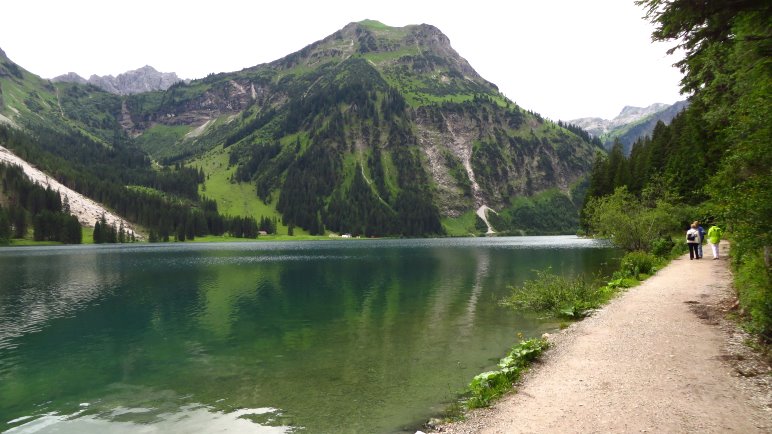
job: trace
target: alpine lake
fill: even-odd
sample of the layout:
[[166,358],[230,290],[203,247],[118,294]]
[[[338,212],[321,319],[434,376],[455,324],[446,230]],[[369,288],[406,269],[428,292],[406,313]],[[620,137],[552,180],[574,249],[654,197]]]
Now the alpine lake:
[[377,433],[412,432],[451,405],[475,375],[493,368],[520,336],[528,338],[555,331],[559,323],[500,306],[511,285],[518,285],[545,267],[566,275],[607,273],[618,264],[620,253],[602,242],[569,236],[388,240],[350,240],[193,244],[151,244],[1,248],[0,253],[0,431],[15,433]]

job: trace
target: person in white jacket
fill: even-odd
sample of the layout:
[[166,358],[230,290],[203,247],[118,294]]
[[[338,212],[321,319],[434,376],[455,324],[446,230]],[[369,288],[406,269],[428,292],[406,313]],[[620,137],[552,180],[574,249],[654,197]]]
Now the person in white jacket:
[[696,259],[700,259],[698,252],[698,248],[701,238],[698,230],[697,229],[697,224],[693,223],[686,233],[686,241],[689,247],[690,260]]

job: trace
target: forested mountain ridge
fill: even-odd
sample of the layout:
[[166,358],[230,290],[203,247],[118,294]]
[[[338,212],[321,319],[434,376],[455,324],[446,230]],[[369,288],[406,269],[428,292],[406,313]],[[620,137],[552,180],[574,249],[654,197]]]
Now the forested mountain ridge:
[[[224,203],[235,188],[248,184],[262,201],[262,207],[280,216],[285,226],[303,228],[316,235],[328,230],[369,235],[416,235],[444,233],[441,220],[469,216],[484,205],[502,212],[519,198],[554,190],[568,198],[571,187],[589,171],[597,148],[578,135],[519,107],[500,94],[495,86],[482,78],[450,45],[448,38],[433,26],[421,25],[393,28],[374,21],[353,22],[334,34],[276,61],[231,73],[213,74],[201,80],[175,84],[167,90],[124,96],[111,95],[92,86],[69,83],[52,83],[22,74],[30,82],[11,108],[0,107],[6,117],[30,124],[51,124],[76,130],[112,150],[133,150],[145,169],[147,157],[183,172],[184,166],[195,167],[204,185],[199,192]],[[208,180],[228,177],[230,186],[214,188]],[[511,230],[513,222],[498,218],[497,230]],[[204,165],[204,158],[218,159],[228,164]],[[3,90],[14,87],[0,81]],[[466,229],[474,231],[472,219]]]
[[[221,234],[229,230],[231,222],[240,227],[230,232],[243,237],[244,219],[227,218],[218,213],[216,203],[200,198],[197,191],[204,174],[198,170],[181,166],[155,167],[145,152],[137,146],[120,124],[122,105],[121,98],[93,86],[68,83],[52,83],[29,72],[14,63],[0,50],[0,144],[62,184],[100,203],[117,214],[142,227],[151,240],[184,239],[210,234]],[[22,208],[23,203],[15,203],[17,199],[0,208],[0,214]],[[253,218],[249,223],[249,234],[258,232]],[[36,216],[28,213],[22,217],[29,222]]]
[[[446,36],[433,26],[421,25],[392,28],[372,20],[349,24],[341,30],[282,59],[229,74],[218,74],[184,85],[175,85],[166,92],[128,97],[126,103],[137,139],[156,159],[171,162],[224,145],[230,155],[230,163],[239,167],[236,180],[255,183],[259,197],[276,206],[286,222],[315,231],[322,226],[338,231],[369,232],[370,222],[348,222],[352,228],[336,224],[336,212],[351,215],[373,214],[370,205],[368,210],[337,206],[349,196],[360,175],[369,188],[363,203],[376,203],[378,225],[392,224],[389,234],[407,227],[397,203],[423,203],[430,221],[459,216],[486,205],[499,210],[510,205],[514,197],[556,188],[566,192],[590,167],[595,148],[576,135],[508,101],[493,84],[482,78],[451,46]],[[159,148],[144,137],[164,134],[169,146]],[[295,186],[301,165],[304,184],[324,173],[328,180]],[[318,166],[320,155],[336,157],[323,161],[324,168]],[[294,196],[298,191],[312,192],[309,197]],[[176,137],[167,132],[177,127]]]

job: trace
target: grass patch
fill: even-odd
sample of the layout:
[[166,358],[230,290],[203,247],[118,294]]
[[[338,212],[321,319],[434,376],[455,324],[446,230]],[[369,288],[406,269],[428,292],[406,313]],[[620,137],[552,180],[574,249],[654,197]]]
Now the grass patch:
[[479,234],[475,227],[477,216],[474,210],[471,210],[458,217],[453,218],[449,217],[443,218],[441,222],[442,226],[447,234],[450,236],[474,236]]
[[[322,235],[316,236],[305,234],[300,234],[292,236],[284,234],[280,234],[278,235],[262,235],[257,238],[238,238],[227,235],[218,236],[214,235],[209,235],[195,238],[195,239],[186,241],[186,242],[199,243],[224,242],[257,242],[280,241],[315,241],[330,240],[331,238]],[[297,234],[297,228],[295,233]]]
[[366,19],[357,23],[366,28],[370,30],[388,30],[392,28],[376,20]]
[[[287,235],[287,227],[281,224],[281,216],[275,209],[275,196],[267,205],[257,195],[254,183],[232,183],[231,178],[238,167],[229,165],[229,152],[218,145],[218,147],[191,162],[190,166],[197,168],[202,168],[205,174],[205,181],[198,191],[201,195],[216,201],[218,205],[218,211],[224,215],[250,217],[258,219],[263,216],[278,219],[277,232],[283,235]],[[307,232],[295,226],[294,232],[296,236],[307,235]]]
[[192,128],[185,125],[173,125],[155,124],[134,140],[144,150],[155,158],[172,155],[176,144],[181,141]]
[[[14,247],[37,246],[55,246],[68,245],[58,241],[34,241],[32,228],[30,228],[24,238],[12,238],[8,244],[4,245],[0,243],[0,247]],[[82,230],[82,244],[93,244],[93,234],[94,228],[85,226],[81,228]],[[76,244],[68,244],[72,246]]]
[[92,227],[82,227],[82,244],[94,244],[94,237],[93,239],[94,228]]
[[418,90],[415,90],[410,92],[405,92],[405,99],[409,106],[416,108],[427,105],[436,104],[440,104],[445,102],[456,103],[462,103],[466,101],[470,101],[474,99],[474,94],[460,94],[438,95]]
[[556,317],[578,318],[584,316],[586,312],[599,306],[609,300],[614,293],[616,288],[608,286],[600,286],[586,280],[583,276],[567,277],[558,275],[552,272],[551,267],[544,270],[536,270],[536,278],[524,282],[520,287],[510,287],[511,295],[503,301],[503,304],[519,309],[548,313]]
[[31,239],[21,238],[17,238],[11,240],[10,244],[6,245],[7,246],[15,247],[32,246],[54,246],[65,245],[58,241],[36,241]]
[[517,287],[510,287],[512,294],[501,303],[516,309],[545,313],[560,318],[574,319],[583,317],[591,310],[599,307],[607,302],[622,289],[636,286],[667,264],[667,260],[642,251],[628,252],[621,260],[620,267],[604,285],[598,283],[599,278],[589,280],[582,276],[568,277],[556,275],[550,268],[536,271],[536,278],[529,280]]

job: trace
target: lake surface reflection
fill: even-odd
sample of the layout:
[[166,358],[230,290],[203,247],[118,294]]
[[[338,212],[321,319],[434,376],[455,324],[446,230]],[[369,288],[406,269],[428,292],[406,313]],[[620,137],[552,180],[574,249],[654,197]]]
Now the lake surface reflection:
[[556,325],[500,307],[497,302],[507,294],[507,287],[534,276],[533,270],[549,267],[563,274],[593,273],[616,264],[618,253],[599,242],[571,237],[519,237],[503,238],[408,240],[348,240],[309,242],[0,248],[0,430],[25,433],[68,432],[118,433],[131,432],[303,432],[316,433],[395,432],[412,430],[445,406],[478,373],[493,367],[520,333],[533,337]]

